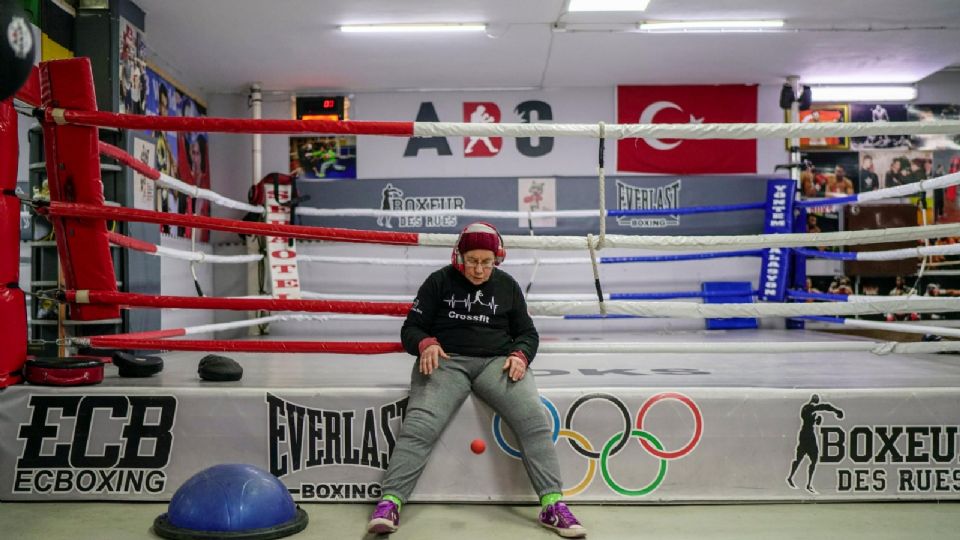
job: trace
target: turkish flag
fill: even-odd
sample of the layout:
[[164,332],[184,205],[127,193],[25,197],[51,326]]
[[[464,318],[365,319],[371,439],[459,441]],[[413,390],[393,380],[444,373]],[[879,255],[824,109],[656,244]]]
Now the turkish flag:
[[[618,86],[617,91],[617,123],[757,123],[757,85],[718,85],[713,86]],[[756,173],[757,155],[756,140],[707,139],[703,140],[677,139],[632,138],[618,140],[618,171],[669,174],[699,174]]]

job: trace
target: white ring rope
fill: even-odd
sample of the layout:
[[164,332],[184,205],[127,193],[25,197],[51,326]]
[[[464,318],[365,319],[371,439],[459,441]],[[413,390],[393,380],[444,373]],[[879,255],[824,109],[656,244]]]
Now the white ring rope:
[[[447,216],[493,218],[584,218],[596,218],[598,210],[511,211],[474,209],[432,210],[391,210],[356,208],[324,209],[302,206],[297,206],[297,213],[302,216],[325,217],[414,217]],[[205,200],[224,207],[260,214],[264,213],[264,208],[228,198],[213,191],[188,184],[161,172],[161,178],[156,182],[159,186]],[[858,194],[858,202],[866,202],[896,197],[904,197],[924,191],[960,184],[960,173],[953,173],[915,183]],[[601,248],[605,247],[604,198],[601,197],[600,213],[601,217]],[[834,206],[853,203],[832,203],[830,198],[811,200],[822,201],[824,205]],[[598,181],[602,184],[604,176],[602,171],[598,171]]]
[[804,202],[818,202],[826,206],[836,206],[848,204],[856,204],[892,198],[906,197],[921,192],[948,187],[960,183],[960,171],[941,176],[912,183],[863,193],[856,194],[857,202],[838,203],[832,202],[830,198],[805,199]]
[[[614,300],[604,302],[609,314],[626,315],[649,318],[747,318],[863,315],[884,314],[892,311],[901,312],[917,312],[960,311],[960,297],[891,296],[887,297],[850,295],[851,302],[815,303],[811,302],[801,303],[703,304],[690,301],[660,300]],[[540,300],[528,302],[528,313],[535,317],[558,317],[582,315],[595,316],[599,315],[599,301],[560,301]],[[339,295],[335,293],[301,292],[304,298],[315,299],[373,301],[393,301],[410,302],[413,295]],[[252,295],[248,296],[233,296],[227,298],[270,299],[270,295]]]
[[397,318],[383,315],[326,314],[322,315],[312,314],[278,314],[244,320],[221,323],[217,323],[184,328],[184,335],[192,335],[244,328],[281,321],[294,321],[301,322],[305,321],[322,322],[333,320],[395,320]]
[[[880,314],[892,311],[909,312],[960,311],[960,298],[925,297],[908,299],[901,297],[872,297],[872,301],[841,303],[799,303],[787,304],[767,303],[745,304],[703,304],[691,302],[663,301],[624,301],[620,300],[604,302],[608,314],[626,315],[655,318],[751,318],[816,316],[821,315],[840,316]],[[595,315],[599,313],[599,302],[547,302],[529,302],[528,309],[531,315]]]
[[[903,354],[954,352],[960,351],[960,341],[923,342],[863,341],[843,341],[756,342],[617,342],[595,343],[546,341],[540,344],[538,354],[629,353],[633,354],[654,353],[699,353],[708,354],[849,352],[864,351],[879,355],[896,353]],[[190,335],[250,327],[278,321],[313,322],[324,322],[332,320],[384,320],[399,321],[396,317],[369,315],[346,315],[281,314],[252,319],[184,328],[184,335]],[[80,346],[89,345],[89,338],[72,338],[71,343]],[[940,335],[944,328],[927,327],[936,331],[924,332]]]
[[[393,294],[355,294],[333,293],[324,293],[301,291],[301,297],[308,299],[331,300],[347,300],[389,302],[411,302],[415,295]],[[531,303],[546,301],[594,301],[598,299],[596,293],[531,293],[525,295],[526,300]],[[610,301],[610,293],[604,293],[604,300]]]
[[[879,314],[891,312],[919,312],[960,311],[960,297],[879,296],[859,295],[849,295],[848,302],[824,303],[799,303],[703,304],[690,301],[676,301],[658,300],[652,301],[616,300],[603,302],[609,314],[619,314],[655,318],[671,318],[793,317],[826,315],[856,315]],[[529,313],[536,316],[597,315],[600,307],[595,294],[585,293],[560,294],[536,293],[527,296]],[[302,297],[311,299],[398,302],[410,302],[413,295],[382,294],[378,295],[331,293],[301,291]],[[268,298],[260,296],[247,298]]]
[[[324,209],[300,206],[296,209],[299,215],[322,217],[426,217],[447,216],[497,218],[521,218],[525,217],[542,218],[597,218],[597,210],[514,211],[470,209],[434,210],[391,210],[355,208]],[[952,173],[914,183],[858,194],[858,202],[834,203],[831,198],[811,199],[806,200],[822,202],[826,206],[835,206],[882,200],[889,198],[904,197],[925,191],[947,187],[960,184],[960,173]]]
[[[833,246],[905,241],[951,236],[960,236],[960,224],[940,224],[942,225],[903,227],[899,228],[821,233],[800,233],[727,236],[664,236],[642,235],[606,235],[606,247],[615,248],[659,249],[663,250],[692,251],[709,247],[732,249],[819,246]],[[504,237],[504,243],[507,248],[561,250],[584,250],[588,248],[586,237],[572,236],[544,236],[536,237],[509,235]],[[458,235],[437,233],[419,233],[419,246],[452,247]]]
[[907,333],[926,334],[953,337],[960,337],[960,329],[935,326],[885,322],[854,319],[844,319],[839,325],[865,329],[876,329],[888,331],[895,331]]
[[855,295],[857,294],[846,295],[846,302],[851,303],[867,303],[877,301],[877,300],[884,301],[883,299],[894,299],[898,298],[903,299],[930,299],[935,297],[922,296],[915,294],[886,296],[868,295]]
[[924,246],[913,248],[905,248],[885,251],[867,252],[857,252],[856,260],[861,261],[880,261],[897,260],[911,258],[918,258],[926,256],[949,255],[956,255],[960,254],[960,244],[949,244],[947,245],[940,245]]
[[[411,259],[323,256],[298,253],[297,258],[298,262],[387,266],[439,267],[448,263],[449,259]],[[857,252],[857,261],[884,261],[942,255],[960,255],[960,244],[950,244],[870,252]],[[181,260],[211,263],[250,263],[262,260],[261,254],[238,255],[213,255],[202,252],[191,252],[157,245],[157,251],[148,255],[165,256]],[[529,258],[505,260],[500,266],[530,266],[539,264],[540,266],[591,264],[590,257],[569,257],[567,258]],[[701,260],[666,262],[701,262]]]
[[904,197],[926,191],[948,187],[960,183],[960,172],[955,172],[938,177],[919,181],[914,183],[899,186],[891,187],[859,194],[858,198],[860,202],[867,202],[889,198],[900,197]]
[[[595,284],[599,292],[600,288],[600,284],[599,271],[597,262],[596,251],[599,247],[595,244],[593,234],[588,234],[587,238],[593,276]],[[599,307],[601,315],[606,315],[607,311],[605,306],[606,302],[604,296],[600,294],[599,303]]]
[[848,137],[878,135],[953,134],[960,133],[960,120],[938,120],[936,121],[841,123],[759,123],[699,124],[605,124],[602,135],[600,126],[596,124],[516,123],[491,123],[415,122],[413,132],[416,137],[480,136],[517,137],[554,137],[573,136],[614,139],[633,138],[718,139],[784,138],[837,136]]
[[207,200],[224,207],[256,213],[264,213],[264,208],[261,206],[255,206],[239,201],[234,200],[207,189],[201,188],[184,182],[166,174],[161,172],[160,177],[156,182],[158,186],[162,187],[186,194],[199,199]]
[[[424,266],[438,268],[449,263],[451,259],[411,259],[323,256],[302,254],[298,254],[296,259],[300,262],[312,262],[338,264],[382,265],[395,266]],[[499,266],[511,266],[552,265],[589,264],[591,260],[586,257],[578,257],[574,258],[543,258],[521,259],[507,259]]]
[[601,343],[566,342],[542,342],[537,354],[562,353],[603,353],[607,354],[624,353],[699,353],[703,354],[746,353],[800,353],[823,352],[847,352],[866,351],[879,355],[896,353],[903,354],[950,352],[960,351],[960,341],[922,342],[866,341],[837,341],[815,342],[806,341],[790,342],[613,342]]
[[568,218],[597,218],[597,210],[566,210],[544,211],[512,211],[473,209],[430,210],[391,210],[356,208],[343,208],[325,209],[297,206],[297,215],[324,217],[413,217],[422,216],[426,217],[437,216],[473,217],[492,218],[520,218],[531,217],[535,219],[563,217]]
[[605,123],[601,121],[598,125],[601,142],[598,171],[599,209],[599,223],[600,227],[599,234],[599,242],[596,249],[602,249],[605,243],[606,229],[606,222],[607,212],[605,206],[606,193],[605,182],[604,152],[605,132]]
[[263,256],[261,254],[241,255],[214,255],[199,251],[190,251],[180,250],[162,246],[158,246],[155,253],[146,252],[149,254],[159,256],[164,256],[176,259],[194,262],[205,263],[232,263],[236,264],[256,262],[262,260]]

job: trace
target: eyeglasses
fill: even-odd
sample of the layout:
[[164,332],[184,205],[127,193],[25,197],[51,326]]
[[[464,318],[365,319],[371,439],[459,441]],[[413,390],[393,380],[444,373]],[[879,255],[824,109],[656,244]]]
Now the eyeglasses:
[[479,267],[485,269],[490,269],[494,266],[495,262],[494,260],[488,260],[480,261],[473,259],[465,259],[465,266],[475,267]]

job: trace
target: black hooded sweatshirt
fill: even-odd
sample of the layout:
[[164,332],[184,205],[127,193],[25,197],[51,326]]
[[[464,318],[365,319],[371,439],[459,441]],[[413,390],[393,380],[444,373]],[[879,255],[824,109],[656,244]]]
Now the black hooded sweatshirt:
[[424,339],[434,337],[445,352],[473,356],[504,356],[519,351],[528,363],[533,360],[539,346],[539,336],[531,318],[520,285],[508,274],[494,267],[489,280],[478,286],[473,284],[451,264],[432,273],[421,286],[401,330],[401,338],[405,350],[416,357],[420,354],[419,346]]

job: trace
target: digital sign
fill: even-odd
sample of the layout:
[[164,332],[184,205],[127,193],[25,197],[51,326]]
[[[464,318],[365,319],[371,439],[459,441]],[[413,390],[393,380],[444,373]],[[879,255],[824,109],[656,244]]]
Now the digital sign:
[[305,96],[296,98],[296,115],[297,119],[306,120],[331,120],[336,121],[345,119],[345,96]]

